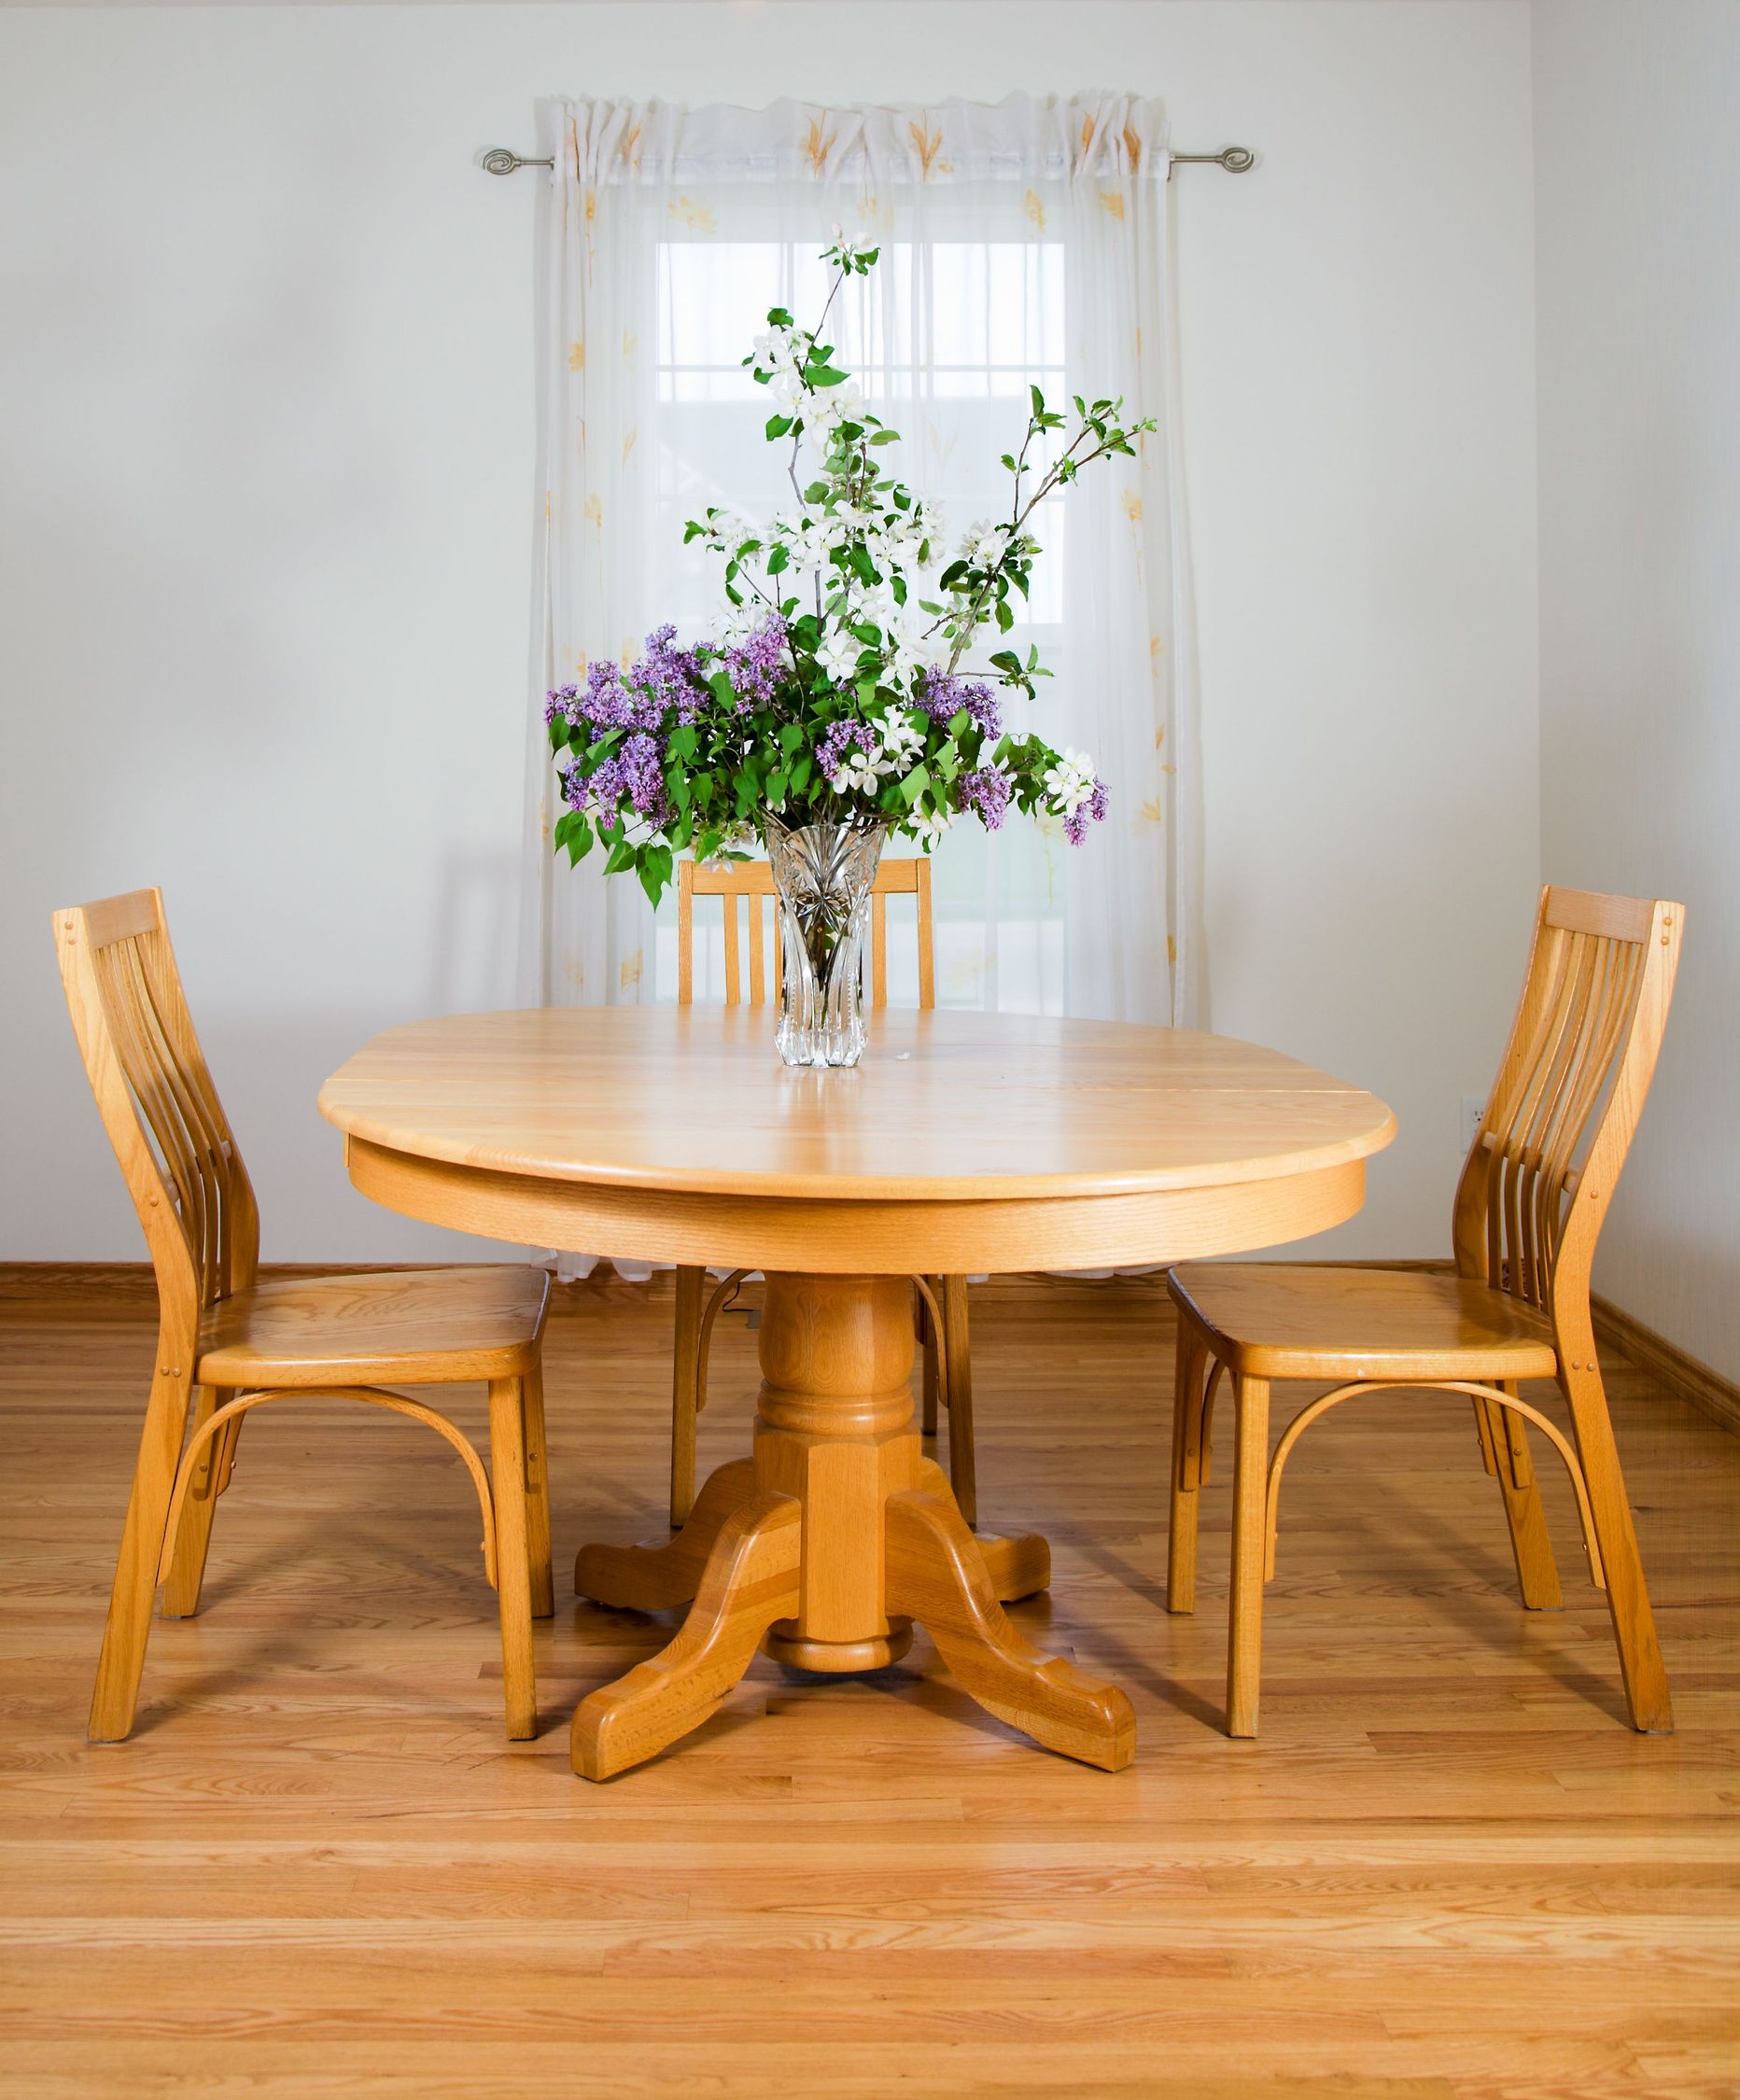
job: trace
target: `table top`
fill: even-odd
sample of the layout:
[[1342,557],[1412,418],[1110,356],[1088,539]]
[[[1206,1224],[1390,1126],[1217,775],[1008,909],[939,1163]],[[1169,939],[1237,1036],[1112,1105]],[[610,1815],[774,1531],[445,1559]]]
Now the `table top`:
[[1373,1095],[1257,1045],[1196,1032],[1087,1021],[970,1013],[888,1010],[872,1015],[863,1063],[852,1071],[790,1071],[777,1060],[770,1009],[628,1006],[483,1014],[414,1023],[378,1035],[333,1075],[318,1097],[321,1113],[353,1139],[390,1152],[487,1172],[606,1187],[768,1199],[923,1203],[1125,1197],[1292,1178],[1365,1159],[1395,1136],[1394,1114]]

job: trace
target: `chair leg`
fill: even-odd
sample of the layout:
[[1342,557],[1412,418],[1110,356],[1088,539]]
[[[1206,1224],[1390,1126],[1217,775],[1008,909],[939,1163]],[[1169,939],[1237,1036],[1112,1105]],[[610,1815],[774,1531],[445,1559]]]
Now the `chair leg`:
[[1236,1432],[1231,1594],[1228,1679],[1228,1728],[1233,1737],[1255,1737],[1257,1733],[1266,1546],[1270,1387],[1267,1380],[1234,1374]]
[[[146,1413],[97,1669],[87,1737],[93,1743],[122,1741],[132,1729],[149,1630],[166,1521],[190,1399],[190,1375],[183,1366],[171,1368],[160,1361]],[[160,1340],[160,1355],[173,1347],[166,1338]],[[182,1355],[182,1365],[190,1366],[191,1351]]]
[[489,1381],[492,1497],[496,1521],[498,1600],[503,1660],[506,1732],[511,1740],[527,1740],[537,1733],[536,1688],[531,1633],[532,1603],[527,1514],[528,1501],[523,1380],[505,1378]]
[[219,1440],[220,1448],[218,1455],[215,1491],[219,1497],[228,1491],[232,1483],[242,1428],[246,1416],[232,1417]]
[[699,1409],[700,1327],[708,1274],[705,1268],[680,1267],[676,1272],[675,1332],[673,1356],[669,1521],[674,1531],[687,1522],[695,1502],[697,1421]]
[[966,1277],[947,1276],[942,1279],[941,1301],[944,1323],[942,1374],[947,1389],[949,1420],[948,1450],[950,1484],[960,1510],[969,1528],[976,1527],[976,1472]]
[[1641,1733],[1671,1733],[1674,1724],[1670,1695],[1601,1376],[1592,1340],[1585,1342],[1586,1361],[1562,1362],[1561,1380],[1570,1406],[1596,1537],[1605,1566],[1607,1600],[1620,1657],[1631,1726]]
[[526,1488],[526,1524],[531,1610],[533,1617],[553,1617],[554,1611],[547,1452],[541,1367],[541,1359],[523,1380],[522,1404]]
[[[228,1433],[217,1433],[201,1452],[178,1524],[171,1569],[162,1588],[159,1614],[167,1619],[196,1616],[225,1459],[231,1448]],[[200,1387],[193,1389],[192,1426],[196,1430],[233,1396],[232,1390]],[[230,1428],[239,1427],[240,1417]]]
[[939,1399],[941,1392],[941,1341],[930,1314],[928,1304],[922,1293],[915,1287],[915,1326],[921,1351],[921,1434],[928,1438],[935,1438],[939,1424]]
[[1172,1416],[1172,1451],[1169,1516],[1167,1610],[1175,1615],[1194,1612],[1200,1474],[1201,1400],[1209,1351],[1194,1325],[1181,1312],[1178,1316]]
[[[1523,1607],[1532,1610],[1560,1609],[1563,1603],[1555,1560],[1529,1448],[1525,1421],[1494,1403],[1477,1398],[1473,1405],[1484,1413],[1483,1446],[1490,1453],[1505,1508]],[[1506,1383],[1503,1390],[1515,1393],[1515,1381]]]

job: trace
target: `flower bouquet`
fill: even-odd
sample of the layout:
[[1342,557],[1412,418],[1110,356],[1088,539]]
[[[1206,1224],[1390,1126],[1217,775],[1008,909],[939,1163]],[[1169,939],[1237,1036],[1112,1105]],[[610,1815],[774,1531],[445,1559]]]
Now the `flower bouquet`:
[[712,637],[680,647],[674,626],[659,627],[631,666],[593,662],[584,683],[550,692],[545,711],[567,805],[554,841],[575,863],[597,843],[608,874],[633,870],[655,904],[684,849],[704,861],[741,856],[760,841],[771,858],[784,948],[779,1053],[792,1065],[855,1064],[863,1048],[859,955],[877,860],[891,833],[913,838],[927,851],[961,817],[997,830],[1010,807],[1055,818],[1073,845],[1106,815],[1107,792],[1086,754],[1004,729],[999,692],[1036,696],[1037,651],[993,650],[981,669],[964,661],[982,630],[1010,631],[1040,548],[1026,527],[1038,504],[1096,460],[1132,450],[1152,422],[1124,423],[1121,400],[1074,399],[1073,418],[1051,410],[1036,385],[1019,450],[1002,455],[1013,487],[1007,520],[975,525],[947,552],[934,506],[881,468],[898,434],[873,413],[821,334],[842,285],[874,267],[878,252],[836,231],[828,297],[813,329],[775,307],[744,362],[769,394],[768,441],[788,442],[793,506],[760,527],[711,508],[684,532],[723,558],[724,609]]

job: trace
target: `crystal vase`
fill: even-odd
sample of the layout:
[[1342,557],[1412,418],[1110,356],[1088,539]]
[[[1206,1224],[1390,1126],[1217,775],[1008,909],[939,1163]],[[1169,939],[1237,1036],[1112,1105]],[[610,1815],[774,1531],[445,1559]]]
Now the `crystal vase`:
[[857,826],[823,821],[791,830],[768,814],[764,822],[778,900],[782,958],[780,1015],[776,1041],[783,1063],[796,1067],[849,1067],[859,1062],[865,1038],[863,1010],[862,951],[877,865],[887,833],[884,826]]

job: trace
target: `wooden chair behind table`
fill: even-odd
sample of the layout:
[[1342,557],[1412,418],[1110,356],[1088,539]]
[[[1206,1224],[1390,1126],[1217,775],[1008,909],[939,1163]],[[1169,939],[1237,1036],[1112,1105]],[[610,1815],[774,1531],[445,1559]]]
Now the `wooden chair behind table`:
[[[1669,1695],[1596,1354],[1589,1295],[1594,1247],[1650,1083],[1672,995],[1683,924],[1681,905],[1548,888],[1542,894],[1532,953],[1511,1036],[1456,1193],[1452,1216],[1456,1275],[1261,1265],[1185,1266],[1170,1284],[1179,1318],[1168,1598],[1172,1612],[1193,1609],[1199,1484],[1206,1479],[1214,1391],[1223,1369],[1230,1373],[1236,1413],[1228,1729],[1234,1736],[1256,1735],[1263,1586],[1274,1575],[1278,1498],[1284,1464],[1300,1433],[1340,1401],[1379,1389],[1444,1390],[1471,1396],[1484,1468],[1499,1481],[1524,1606],[1556,1608],[1561,1596],[1525,1426],[1539,1427],[1566,1466],[1576,1494],[1592,1575],[1607,1591],[1632,1726],[1649,1733],[1672,1729]],[[1292,1421],[1270,1458],[1267,1427],[1271,1379],[1335,1380]],[[1518,1396],[1521,1379],[1555,1379],[1569,1408],[1572,1439]]]
[[[93,1742],[119,1741],[132,1730],[155,1593],[161,1585],[163,1617],[196,1613],[217,1499],[230,1486],[243,1416],[265,1402],[304,1394],[357,1398],[433,1427],[464,1459],[482,1508],[485,1574],[498,1593],[508,1736],[526,1739],[537,1732],[530,1618],[554,1613],[540,1365],[548,1278],[531,1267],[473,1267],[256,1282],[259,1223],[252,1187],[194,1031],[173,955],[159,892],[153,889],[56,912],[53,925],[67,999],[89,1078],[147,1239],[161,1303],[158,1351],[102,1647],[88,1734]],[[444,1416],[378,1384],[416,1385],[487,1380],[494,1489],[476,1450]]]
[[[780,996],[782,962],[771,868],[759,861],[702,866],[687,860],[679,865],[679,1004],[692,1004],[694,993],[694,902],[696,897],[719,897],[723,904],[725,1003],[762,1004]],[[950,1484],[969,1525],[976,1522],[972,1377],[965,1277],[915,1277],[915,1321],[923,1353],[922,1428],[928,1436],[937,1430],[939,1403],[948,1410]],[[716,1317],[750,1272],[738,1268],[709,1289],[707,1269],[679,1267],[676,1278],[676,1331],[673,1376],[670,1519],[674,1527],[686,1522],[695,1496],[696,1417],[706,1404],[708,1351]],[[887,898],[911,894],[916,900],[919,1007],[934,1008],[934,968],[930,861],[922,857],[881,861],[872,901],[870,971],[872,1003],[887,1005]]]

